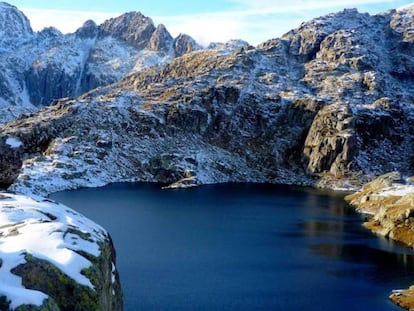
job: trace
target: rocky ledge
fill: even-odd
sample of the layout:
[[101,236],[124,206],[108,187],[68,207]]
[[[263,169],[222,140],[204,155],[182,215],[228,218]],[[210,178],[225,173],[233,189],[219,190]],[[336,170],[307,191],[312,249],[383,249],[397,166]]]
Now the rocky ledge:
[[[363,186],[362,190],[353,194],[349,195],[345,198],[350,204],[356,207],[359,212],[364,213],[370,216],[369,220],[363,224],[365,227],[376,233],[400,242],[414,248],[414,186],[411,182],[411,178],[404,180],[399,173],[393,172],[381,176],[369,183]],[[410,310],[414,310],[414,285],[406,290],[396,290],[391,294],[390,299],[395,303],[405,309]]]
[[122,310],[122,294],[117,271],[115,267],[115,253],[110,236],[105,230],[83,216],[65,206],[46,199],[35,199],[9,192],[0,192],[0,310],[5,311],[18,310],[53,311],[74,310],[82,311],[91,310]]

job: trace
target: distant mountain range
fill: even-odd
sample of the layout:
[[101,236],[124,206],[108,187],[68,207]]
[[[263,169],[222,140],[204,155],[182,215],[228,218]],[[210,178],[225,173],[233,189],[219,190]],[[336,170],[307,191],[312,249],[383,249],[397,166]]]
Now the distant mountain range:
[[64,35],[56,29],[51,27],[38,32],[33,32],[29,21],[25,15],[15,7],[3,2],[0,5],[0,105],[5,108],[0,111],[0,121],[9,121],[14,119],[22,113],[37,111],[36,107],[50,104],[53,100],[65,97],[76,97],[92,89],[113,83],[130,74],[141,70],[146,67],[168,63],[174,58],[202,48],[190,36],[183,34],[173,38],[163,24],[155,26],[152,20],[138,12],[133,12],[108,20],[101,25],[97,25],[91,20],[85,22],[83,26],[74,33]]

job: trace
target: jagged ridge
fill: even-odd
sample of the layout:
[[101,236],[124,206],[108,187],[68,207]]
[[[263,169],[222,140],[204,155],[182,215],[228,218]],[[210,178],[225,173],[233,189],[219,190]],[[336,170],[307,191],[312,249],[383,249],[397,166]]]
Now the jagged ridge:
[[94,88],[116,82],[131,73],[146,67],[170,61],[174,57],[201,48],[192,38],[180,36],[173,39],[166,28],[162,25],[155,27],[152,20],[138,12],[127,13],[117,18],[111,19],[98,26],[92,21],[88,21],[73,34],[64,35],[54,28],[48,28],[38,33],[34,33],[26,16],[15,7],[2,2],[0,6],[0,69],[0,105],[5,107],[0,114],[0,122],[15,119],[19,114],[36,111],[36,107],[50,104],[53,100],[65,97],[76,97]]

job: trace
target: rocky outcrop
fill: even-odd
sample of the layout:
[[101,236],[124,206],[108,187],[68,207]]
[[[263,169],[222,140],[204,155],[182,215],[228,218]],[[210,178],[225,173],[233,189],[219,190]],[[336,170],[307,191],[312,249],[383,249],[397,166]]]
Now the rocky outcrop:
[[185,54],[201,49],[201,46],[197,44],[195,40],[189,36],[185,34],[181,34],[176,38],[174,39],[173,44],[174,56],[179,57]]
[[78,29],[75,33],[77,37],[84,39],[92,39],[96,37],[99,33],[99,26],[92,20],[88,20],[83,24],[81,28]]
[[0,161],[0,188],[6,188],[12,184],[16,179],[20,172],[21,167],[23,160],[23,146],[21,142],[15,138],[6,136],[2,136],[0,139],[0,155],[1,153]]
[[291,30],[282,37],[289,41],[289,52],[303,61],[309,61],[315,58],[317,54],[322,48],[321,44],[327,36],[339,30],[350,29],[354,29],[363,24],[371,17],[367,14],[361,14],[355,9],[346,9],[343,11],[335,14],[331,14],[317,18],[310,23],[305,21],[298,29]]
[[174,39],[173,38],[164,25],[160,24],[152,34],[147,46],[148,49],[153,51],[167,53],[169,52],[173,44]]
[[354,120],[349,108],[345,106],[340,107],[333,105],[326,106],[320,110],[313,121],[304,145],[304,156],[308,159],[307,164],[307,170],[312,174],[324,173],[328,172],[336,176],[342,176],[350,171],[350,166],[356,154],[356,140],[354,126]]
[[2,220],[0,228],[0,302],[1,310],[36,310],[40,311],[53,310],[57,311],[82,310],[123,310],[122,293],[116,268],[115,252],[109,235],[100,227],[76,212],[64,206],[48,200],[42,199],[35,200],[24,196],[6,192],[1,192],[0,197],[0,216]]
[[[370,215],[369,220],[363,224],[365,227],[378,234],[400,242],[414,248],[414,187],[408,179],[408,183],[401,179],[401,175],[397,172],[393,172],[381,176],[371,182],[364,185],[361,191],[348,195],[345,199],[352,205],[356,207],[358,211]],[[414,293],[413,286],[406,290],[396,290],[390,295],[390,299],[395,303],[405,309],[410,310],[414,309]]]
[[360,191],[346,197],[345,199],[362,213],[372,215],[371,219],[364,225],[374,232],[414,247],[414,187],[409,184],[404,184],[399,173],[394,172],[383,175],[371,182],[364,185]]
[[14,48],[16,43],[20,40],[29,40],[33,32],[30,23],[26,16],[21,12],[14,6],[4,2],[0,2],[0,44],[5,46],[10,45]]
[[402,290],[394,290],[390,296],[391,301],[392,301],[397,305],[406,310],[412,310],[414,306],[414,286],[410,286],[408,289]]
[[131,12],[122,15],[116,18],[113,18],[106,21],[101,25],[101,30],[100,32],[101,36],[106,36],[108,35],[127,42],[135,47],[140,50],[145,48],[148,44],[150,40],[153,33],[156,29],[151,19],[143,15],[139,12]]

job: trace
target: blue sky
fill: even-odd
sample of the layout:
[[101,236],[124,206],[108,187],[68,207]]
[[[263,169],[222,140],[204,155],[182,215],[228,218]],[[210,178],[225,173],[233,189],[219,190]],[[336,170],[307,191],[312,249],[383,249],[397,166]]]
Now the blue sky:
[[151,17],[155,24],[164,23],[174,37],[181,33],[187,33],[203,44],[207,44],[213,41],[225,41],[231,39],[243,39],[255,45],[268,39],[280,36],[289,30],[298,26],[302,22],[318,16],[348,8],[356,7],[361,12],[377,13],[393,8],[398,8],[409,4],[413,1],[401,0],[290,0],[286,1],[276,0],[211,0],[207,1],[173,0],[160,0],[142,1],[120,0],[113,1],[103,0],[11,0],[7,2],[16,6],[28,16],[35,31],[47,26],[54,26],[64,32],[73,32],[88,19],[94,19],[98,24],[111,17],[115,17],[125,12],[134,11],[140,11],[145,15]]

